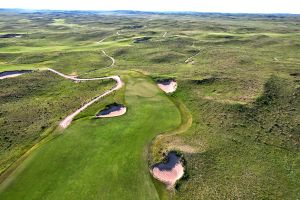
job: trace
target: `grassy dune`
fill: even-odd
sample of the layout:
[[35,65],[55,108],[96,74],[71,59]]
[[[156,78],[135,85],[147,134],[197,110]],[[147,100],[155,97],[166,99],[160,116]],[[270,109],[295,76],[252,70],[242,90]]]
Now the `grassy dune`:
[[[170,141],[181,141],[179,145],[189,145],[198,149],[198,153],[185,153],[189,179],[180,183],[175,199],[188,199],[197,194],[199,199],[233,199],[237,198],[246,199],[296,199],[299,194],[300,157],[299,146],[299,90],[293,82],[277,77],[271,77],[265,85],[263,92],[255,102],[246,105],[240,104],[229,104],[205,98],[197,92],[198,86],[185,81],[181,83],[182,87],[176,96],[185,101],[193,116],[193,126],[185,134],[170,138],[166,144],[170,145]],[[219,83],[206,83],[215,89],[219,87]]]

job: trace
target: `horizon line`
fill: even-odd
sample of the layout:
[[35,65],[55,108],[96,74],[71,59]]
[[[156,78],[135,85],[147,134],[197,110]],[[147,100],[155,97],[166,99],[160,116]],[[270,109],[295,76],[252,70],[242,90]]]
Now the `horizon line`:
[[15,10],[34,11],[67,11],[94,12],[116,12],[125,11],[150,13],[170,13],[168,14],[177,13],[197,13],[216,14],[239,14],[266,15],[300,15],[300,13],[277,12],[271,13],[273,12],[268,13],[252,12],[218,12],[210,11],[212,12],[204,11],[187,11],[189,10],[183,11],[174,11],[170,10],[166,11],[144,10],[130,10],[126,9],[106,10],[97,10],[81,9],[83,10],[77,9],[63,9],[43,8],[34,9],[28,8],[17,8],[19,7],[13,8],[1,8],[0,6],[0,10]]

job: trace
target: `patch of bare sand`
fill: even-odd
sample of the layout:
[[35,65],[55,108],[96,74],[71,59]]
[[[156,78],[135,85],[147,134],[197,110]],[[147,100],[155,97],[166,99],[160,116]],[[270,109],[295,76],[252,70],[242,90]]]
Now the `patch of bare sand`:
[[166,93],[172,93],[176,91],[177,87],[177,82],[174,80],[170,79],[168,80],[162,80],[157,82],[159,83],[157,83],[160,89],[164,91]]
[[199,152],[199,149],[193,146],[184,144],[171,144],[170,146],[169,144],[168,150],[175,149],[181,152],[190,153],[195,153]]
[[159,148],[159,152],[167,152],[175,150],[178,151],[188,153],[195,153],[202,152],[205,148],[205,144],[201,142],[202,143],[196,142],[198,143],[184,141],[180,138],[176,136],[166,136],[162,135],[162,136],[157,138],[155,146],[158,146]]
[[154,165],[151,171],[153,177],[162,182],[166,184],[168,188],[173,188],[178,180],[183,177],[184,173],[184,168],[180,157],[175,154],[177,153],[173,152],[170,152],[167,156],[167,161],[165,164],[164,162],[160,163]]
[[96,116],[98,118],[107,118],[120,116],[125,114],[127,110],[128,109],[124,106],[119,104],[115,104],[111,105],[107,106],[108,107],[98,113]]
[[22,75],[26,73],[29,73],[33,71],[30,70],[19,70],[15,71],[5,71],[0,73],[0,79],[12,78]]
[[0,79],[3,79],[16,77],[21,75],[24,73],[20,73],[18,74],[14,74],[3,76],[0,77]]

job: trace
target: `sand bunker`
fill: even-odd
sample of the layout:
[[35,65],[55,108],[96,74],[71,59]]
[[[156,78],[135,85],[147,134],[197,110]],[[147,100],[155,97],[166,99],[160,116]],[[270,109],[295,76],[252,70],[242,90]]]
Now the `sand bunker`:
[[179,156],[174,152],[170,152],[166,157],[167,161],[165,164],[165,162],[156,164],[152,167],[152,171],[151,172],[154,178],[155,178],[164,183],[170,188],[174,186],[175,186],[176,181],[180,179],[184,174],[184,168],[181,160]]
[[115,103],[107,106],[106,107],[106,108],[98,113],[96,116],[98,118],[104,118],[120,116],[125,114],[127,110],[125,106]]
[[157,82],[158,85],[160,89],[161,89],[166,93],[172,93],[176,91],[177,87],[177,82],[175,80],[171,79],[166,79],[168,80],[161,80]]
[[90,81],[101,80],[105,80],[114,79],[112,80],[116,81],[116,85],[112,88],[100,95],[95,98],[82,106],[74,112],[66,117],[63,121],[60,122],[59,126],[63,128],[67,128],[71,123],[74,117],[78,115],[81,112],[94,103],[104,97],[123,87],[124,84],[119,76],[97,77],[99,78],[74,78],[71,76],[66,75],[50,68],[48,68],[48,70],[62,77],[75,81]]
[[33,71],[31,70],[17,70],[15,71],[5,71],[0,73],[0,79],[3,79],[16,77],[22,75],[26,73],[29,73]]
[[0,35],[0,38],[19,38],[23,36],[25,34],[2,34],[4,35]]
[[134,43],[139,43],[146,42],[152,38],[150,37],[143,37],[139,38],[135,38],[133,42]]

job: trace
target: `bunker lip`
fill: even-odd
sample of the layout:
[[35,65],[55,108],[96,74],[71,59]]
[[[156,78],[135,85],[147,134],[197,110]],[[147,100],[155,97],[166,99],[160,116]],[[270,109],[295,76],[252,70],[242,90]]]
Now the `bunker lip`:
[[175,92],[177,88],[177,84],[176,80],[172,79],[165,79],[163,80],[159,80],[158,79],[157,84],[161,90],[162,90],[166,93],[171,93]]
[[29,73],[33,71],[31,70],[16,70],[14,71],[8,71],[0,72],[0,79],[3,79],[16,77],[22,75],[26,73]]
[[115,117],[120,116],[125,114],[127,110],[126,107],[120,104],[115,103],[113,104],[107,105],[105,109],[101,110],[96,116],[98,118],[102,118]]
[[164,162],[158,163],[152,166],[151,173],[153,176],[153,177],[162,182],[166,184],[168,188],[171,188],[175,186],[177,180],[178,181],[184,174],[184,169],[183,164],[180,157],[175,153],[177,152],[169,152],[167,156],[166,157],[166,162]]

